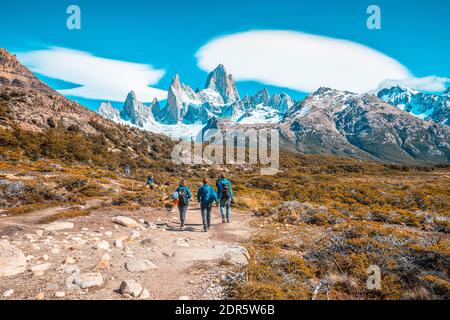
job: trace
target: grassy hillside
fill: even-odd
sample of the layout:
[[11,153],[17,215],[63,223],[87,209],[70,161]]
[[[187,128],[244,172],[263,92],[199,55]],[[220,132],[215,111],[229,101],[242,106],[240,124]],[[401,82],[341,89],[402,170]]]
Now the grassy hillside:
[[[181,177],[188,178],[188,185],[195,189],[205,175],[215,179],[219,173],[226,172],[234,184],[235,200],[234,207],[255,216],[255,227],[258,231],[248,245],[252,256],[249,266],[243,270],[245,281],[231,284],[229,294],[235,299],[421,299],[450,298],[449,265],[450,249],[450,171],[447,166],[419,167],[392,165],[327,156],[299,155],[285,151],[281,156],[281,172],[274,176],[260,176],[258,168],[246,166],[174,166],[169,157],[173,144],[169,139],[130,128],[90,123],[97,133],[89,134],[76,129],[59,125],[37,132],[24,130],[12,123],[8,107],[0,102],[0,215],[22,215],[53,206],[61,206],[66,208],[51,219],[59,219],[90,214],[96,207],[81,211],[78,206],[94,199],[102,200],[97,206],[134,210],[142,206],[162,207],[171,205],[169,197]],[[381,268],[382,289],[373,291],[366,288],[367,269],[372,264]],[[145,178],[151,171],[154,175],[159,186],[153,193],[145,188]],[[125,167],[130,167],[131,173],[125,176]]]

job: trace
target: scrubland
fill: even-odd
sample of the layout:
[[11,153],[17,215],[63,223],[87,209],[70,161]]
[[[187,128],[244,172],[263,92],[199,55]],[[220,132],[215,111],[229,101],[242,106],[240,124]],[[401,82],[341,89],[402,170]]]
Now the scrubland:
[[[170,161],[170,145],[157,140],[145,142],[153,148],[142,148],[141,142],[114,136],[114,132],[105,131],[98,137],[88,137],[74,129],[53,129],[36,133],[28,133],[17,128],[5,129],[0,128],[0,215],[18,216],[56,206],[64,208],[57,214],[40,222],[86,215],[99,206],[132,210],[142,207],[171,207],[169,196],[182,176],[194,190],[204,176],[209,176],[213,182],[220,172],[225,172],[234,184],[234,207],[255,217],[252,222],[255,232],[248,246],[251,256],[249,265],[242,270],[245,281],[230,283],[229,296],[238,299],[450,299],[449,269],[450,261],[450,168],[446,166],[428,166],[418,167],[384,164],[317,155],[299,155],[283,151],[280,173],[273,176],[260,176],[258,168],[242,166],[198,166],[188,167],[174,166]],[[379,266],[381,273],[381,290],[367,289],[367,268],[372,265]],[[146,176],[150,173],[154,175],[158,186],[154,192],[145,189]],[[122,140],[120,153],[107,149],[114,138]],[[93,199],[101,200],[93,207],[85,208],[79,207]],[[125,167],[131,171],[125,175]]]

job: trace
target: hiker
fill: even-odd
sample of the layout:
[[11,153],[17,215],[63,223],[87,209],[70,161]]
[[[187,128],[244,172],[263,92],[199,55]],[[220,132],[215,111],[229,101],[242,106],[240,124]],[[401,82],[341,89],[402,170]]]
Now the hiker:
[[184,229],[186,214],[189,204],[189,202],[192,197],[190,190],[186,185],[186,180],[182,179],[180,182],[179,186],[176,190],[177,198],[178,202],[178,206],[180,217],[180,224],[181,222],[180,229],[182,230]]
[[230,206],[233,196],[232,189],[232,185],[230,181],[226,179],[224,174],[223,173],[220,175],[220,179],[217,184],[218,193],[218,197],[220,202],[220,210],[222,218],[222,223],[226,223],[224,222],[230,223],[231,217]]
[[217,206],[219,202],[218,199],[217,194],[214,190],[208,183],[208,179],[204,178],[203,180],[203,184],[198,190],[197,199],[200,204],[203,223],[204,232],[207,232],[209,230],[211,223],[211,213],[213,202],[215,202]]
[[149,186],[150,190],[153,190],[154,188],[154,183],[155,183],[154,179],[152,175],[149,175],[147,178],[147,185]]

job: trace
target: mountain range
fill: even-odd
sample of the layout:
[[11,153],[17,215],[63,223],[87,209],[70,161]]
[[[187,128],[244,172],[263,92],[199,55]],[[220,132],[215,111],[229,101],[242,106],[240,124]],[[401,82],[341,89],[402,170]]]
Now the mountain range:
[[247,95],[241,98],[239,94],[232,76],[228,73],[223,65],[220,65],[208,75],[204,89],[198,89],[194,90],[188,85],[181,83],[179,75],[175,75],[168,91],[168,97],[164,104],[155,99],[149,107],[138,101],[133,90],[128,94],[121,112],[106,102],[101,104],[98,113],[107,119],[136,126],[152,132],[163,133],[177,137],[196,136],[211,117],[226,119],[239,124],[254,124],[279,123],[289,108],[293,106],[294,102],[290,96],[284,93],[270,95],[267,89],[261,90],[251,97]]
[[377,96],[384,101],[410,113],[419,118],[425,120],[429,120],[446,125],[450,125],[449,114],[450,116],[450,86],[445,92],[440,95],[424,93],[402,86],[395,86],[395,87],[384,89],[378,92]]
[[[0,118],[0,128],[17,128],[31,132],[40,132],[44,130],[61,127],[71,131],[101,137],[101,143],[109,149],[124,153],[125,158],[134,158],[147,152],[150,156],[156,145],[170,144],[170,140],[154,133],[162,133],[167,136],[194,137],[208,128],[244,128],[267,127],[279,129],[283,147],[300,153],[327,154],[355,158],[397,163],[417,164],[438,163],[448,164],[450,160],[450,128],[447,124],[449,90],[440,96],[425,94],[399,87],[383,90],[376,96],[372,94],[357,94],[322,87],[301,101],[294,101],[285,93],[270,95],[266,88],[251,96],[240,97],[232,77],[221,64],[208,75],[204,90],[195,90],[181,82],[179,76],[175,76],[169,89],[167,102],[154,101],[150,106],[140,102],[133,91],[129,93],[121,110],[116,109],[108,102],[102,103],[98,112],[101,116],[66,98],[40,81],[12,55],[2,48],[0,54],[0,104],[2,108]],[[135,151],[131,145],[132,140],[137,143]],[[422,109],[417,107],[422,100]]]

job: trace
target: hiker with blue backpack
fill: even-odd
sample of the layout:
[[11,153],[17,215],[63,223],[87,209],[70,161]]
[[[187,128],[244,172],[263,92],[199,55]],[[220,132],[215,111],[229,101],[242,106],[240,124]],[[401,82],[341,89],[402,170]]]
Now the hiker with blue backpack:
[[174,200],[177,200],[180,217],[180,229],[183,230],[184,228],[187,209],[188,209],[190,200],[192,197],[190,190],[186,185],[186,181],[187,180],[183,179],[173,195]]
[[206,232],[209,230],[211,223],[211,214],[213,202],[217,204],[219,203],[218,199],[217,194],[214,190],[208,183],[208,179],[204,178],[203,180],[203,184],[198,190],[197,199],[200,204],[203,224],[204,232]]
[[146,183],[149,187],[150,190],[154,190],[154,185],[155,181],[154,180],[153,175],[150,174],[147,178],[147,183]]
[[222,223],[231,223],[231,214],[230,207],[233,196],[232,185],[230,181],[226,179],[224,174],[220,174],[220,180],[216,183],[218,196],[220,204],[220,210],[222,218]]

